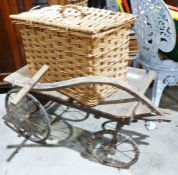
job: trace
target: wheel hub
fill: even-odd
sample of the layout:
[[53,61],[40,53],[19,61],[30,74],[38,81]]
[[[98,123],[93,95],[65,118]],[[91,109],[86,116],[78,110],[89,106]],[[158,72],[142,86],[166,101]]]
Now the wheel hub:
[[30,140],[37,143],[41,143],[45,141],[48,137],[50,133],[50,121],[46,112],[44,108],[37,99],[30,94],[27,94],[16,106],[12,105],[11,101],[16,95],[19,91],[19,89],[13,89],[7,93],[5,101],[5,104],[8,117],[9,118],[7,122],[9,127],[11,128],[16,132],[22,136],[29,139]]
[[89,138],[88,146],[88,150],[92,155],[95,158],[102,164],[118,168],[126,168],[130,166],[136,162],[138,160],[139,152],[138,148],[135,142],[129,137],[123,134],[119,133],[118,132],[117,136],[113,130],[103,130],[95,133]]
[[116,149],[113,147],[109,147],[108,150],[108,154],[113,155],[117,154],[116,153]]

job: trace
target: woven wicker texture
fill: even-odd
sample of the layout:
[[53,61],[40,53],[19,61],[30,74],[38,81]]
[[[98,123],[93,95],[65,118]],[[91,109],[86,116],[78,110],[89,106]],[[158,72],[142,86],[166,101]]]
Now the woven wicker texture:
[[[48,7],[38,10],[11,16],[14,20],[15,23],[19,25],[24,45],[27,61],[29,65],[32,76],[43,64],[47,64],[50,68],[49,70],[42,79],[43,82],[52,82],[90,75],[99,75],[113,77],[119,79],[126,80],[128,54],[129,36],[129,30],[132,26],[136,18],[134,15],[119,13],[114,13],[109,11],[84,7],[77,7],[77,9],[59,6],[51,6],[53,7]],[[92,106],[97,104],[117,90],[112,87],[104,85],[91,85],[87,86],[85,85],[59,91],[69,96],[86,105]]]
[[88,0],[69,0],[68,3],[70,4],[74,4],[72,5],[76,4],[75,5],[83,6],[87,6],[88,4]]
[[88,6],[88,0],[48,0],[48,4],[51,5],[57,4],[58,5],[65,5],[69,4],[76,5],[84,6]]

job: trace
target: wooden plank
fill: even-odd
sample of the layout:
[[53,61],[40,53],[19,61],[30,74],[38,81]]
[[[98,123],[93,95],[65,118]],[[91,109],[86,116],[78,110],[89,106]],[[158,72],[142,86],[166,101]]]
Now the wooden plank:
[[[127,73],[128,79],[128,84],[132,86],[139,91],[141,91],[143,95],[144,94],[146,90],[155,77],[155,73],[150,71],[151,72],[148,72],[142,69],[132,68],[134,67],[129,67],[128,70],[128,75]],[[18,84],[18,80],[20,80],[20,82],[19,83],[23,85],[24,84],[29,81],[30,78],[28,78],[29,74],[29,71],[28,66],[25,66],[20,69],[6,77],[4,80],[5,81],[12,84]],[[53,87],[51,90],[55,89],[55,85],[58,83],[52,83]],[[51,84],[45,83],[46,87],[51,86]],[[41,83],[38,83],[39,87],[42,86],[39,84]],[[45,87],[44,88],[40,87],[42,88],[43,91]],[[42,87],[44,85],[43,83]]]
[[[128,70],[128,75],[127,73],[128,79],[128,84],[135,88],[135,89],[143,94],[144,94],[146,90],[155,77],[155,73],[153,72],[148,72],[142,69],[139,69],[130,67]],[[22,67],[22,68],[6,77],[4,80],[5,81],[12,84],[23,85],[26,83],[28,83],[30,80],[31,79],[27,77],[28,75],[28,66],[27,66]],[[45,88],[50,88],[51,86],[51,90],[54,90],[58,84],[58,83],[46,83],[44,84],[38,83],[36,87],[34,88],[41,88],[41,90],[45,90]],[[59,81],[60,85],[61,83]]]
[[43,65],[41,69],[32,77],[30,82],[25,85],[18,93],[15,97],[15,98],[11,100],[11,103],[15,105],[17,105],[21,100],[33,87],[45,73],[49,68],[47,65]]
[[[134,107],[135,106],[136,106],[138,102],[136,98],[130,94],[124,91],[122,91],[120,90],[105,100],[105,102],[95,107],[97,109],[103,111],[107,111],[113,114],[114,115],[121,115],[128,116],[132,114]],[[128,74],[128,83],[130,86],[135,88],[141,94],[145,94],[146,91],[151,83],[154,79],[155,77],[155,73],[151,72],[149,72],[149,73],[142,69],[130,68]],[[139,105],[136,111],[135,111],[137,115],[151,112],[151,110],[146,106],[142,104],[140,105]],[[115,110],[112,109],[114,108]]]
[[[130,95],[143,103],[154,112],[157,114],[162,115],[163,115],[152,103],[152,102],[143,95],[143,91],[144,92],[146,88],[143,87],[144,85],[145,84],[148,86],[149,83],[143,83],[143,81],[141,78],[145,73],[146,75],[149,74],[142,70],[143,72],[140,72],[141,70],[137,69],[134,71],[140,73],[138,74],[133,74],[133,72],[130,72],[130,75],[129,75],[132,80],[137,86],[129,86],[131,85],[122,81],[117,80],[113,78],[103,77],[95,77],[91,76],[87,77],[81,77],[69,80],[57,82],[55,83],[37,83],[34,87],[33,89],[35,90],[42,91],[51,91],[57,89],[59,90],[65,88],[71,87],[76,85],[93,84],[93,83],[100,84],[105,84],[110,85],[119,89],[123,91],[123,93],[127,93],[130,94]],[[21,80],[19,81],[15,81],[14,83],[15,76],[19,74],[16,72],[12,78],[12,76],[11,74],[11,78],[6,78],[5,80],[9,82],[9,80],[13,81],[14,84],[18,86],[22,87],[26,84],[27,84],[30,79],[27,77],[21,77]],[[132,107],[128,108],[126,112],[130,114],[131,108]],[[140,79],[142,80],[139,82],[138,81]],[[140,86],[138,86],[138,84],[142,85]],[[134,105],[132,104],[132,106],[136,106]]]
[[[108,113],[112,115],[112,119],[114,116],[116,120],[120,121],[120,116],[127,117],[125,118],[132,116],[134,105],[136,106],[138,102],[137,99],[128,93],[124,91],[118,91],[108,98],[102,103],[94,107],[91,107],[91,109],[95,109],[103,112],[104,113]],[[133,86],[141,93],[145,93],[148,87],[153,80],[155,76],[155,74],[151,72],[147,74],[145,70],[136,69],[134,68],[130,68],[128,72],[135,74],[135,78],[131,73],[130,75],[132,76],[128,76],[129,85]],[[135,115],[137,118],[135,119],[140,119],[147,114],[148,120],[150,119],[148,118],[153,116],[149,113],[153,112],[146,105],[142,104],[137,108]],[[54,99],[62,98],[60,99],[65,99],[67,101],[70,99],[56,91],[52,91],[46,92],[43,91],[42,94],[47,95],[46,98],[51,97],[51,99],[56,98]],[[158,109],[163,112],[166,116],[167,117],[163,116],[155,116],[150,120],[155,120],[170,121],[170,118],[166,115],[169,115],[164,111],[166,110]]]

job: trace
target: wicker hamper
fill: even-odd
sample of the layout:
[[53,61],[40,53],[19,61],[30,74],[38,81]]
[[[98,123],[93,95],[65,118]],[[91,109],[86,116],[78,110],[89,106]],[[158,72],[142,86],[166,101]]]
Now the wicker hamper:
[[[18,24],[21,32],[25,50],[27,62],[29,65],[31,76],[44,64],[48,64],[50,68],[41,81],[44,82],[55,82],[72,78],[91,75],[99,75],[103,76],[114,77],[117,79],[126,80],[127,66],[128,58],[129,30],[132,26],[136,18],[133,14],[115,13],[110,11],[92,8],[77,6],[66,6],[54,5],[56,6],[45,7],[41,9],[33,10],[16,15],[10,15],[14,23]],[[70,97],[86,105],[92,106],[97,104],[116,91],[113,87],[105,85],[94,85],[82,85],[60,91]]]
[[83,6],[87,6],[88,4],[88,0],[69,0],[68,2],[69,4],[73,4]]
[[76,4],[74,5],[87,6],[88,4],[88,0],[48,0],[48,4],[51,5],[57,4],[61,5],[74,4],[72,5]]

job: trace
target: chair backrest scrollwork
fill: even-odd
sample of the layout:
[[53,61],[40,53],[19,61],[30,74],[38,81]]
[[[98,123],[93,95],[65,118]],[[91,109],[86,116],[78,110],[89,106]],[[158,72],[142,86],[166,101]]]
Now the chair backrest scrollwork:
[[138,15],[138,18],[135,24],[134,29],[135,32],[137,37],[139,49],[140,58],[144,61],[151,64],[159,64],[161,61],[158,53],[159,51],[160,50],[164,52],[170,52],[175,47],[176,39],[176,34],[175,25],[171,15],[167,7],[163,1],[161,0],[131,0],[132,10],[134,14]]

